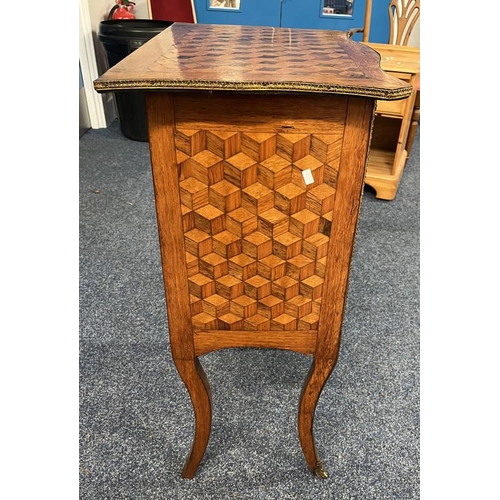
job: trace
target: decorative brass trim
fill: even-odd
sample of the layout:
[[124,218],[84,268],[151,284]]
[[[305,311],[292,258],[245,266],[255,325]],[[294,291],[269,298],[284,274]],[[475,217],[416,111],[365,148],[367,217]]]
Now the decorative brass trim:
[[314,470],[314,474],[318,477],[322,479],[324,479],[328,478],[328,473],[325,468],[323,464],[319,459],[316,464],[316,466]]
[[113,80],[109,82],[98,80],[94,81],[94,87],[97,92],[122,91],[129,90],[198,90],[211,91],[215,90],[228,91],[276,91],[297,92],[322,93],[369,97],[386,100],[397,100],[405,98],[411,95],[413,87],[410,85],[393,90],[389,89],[379,89],[371,87],[362,87],[318,84],[275,82],[227,82],[198,80],[194,81],[154,80]]

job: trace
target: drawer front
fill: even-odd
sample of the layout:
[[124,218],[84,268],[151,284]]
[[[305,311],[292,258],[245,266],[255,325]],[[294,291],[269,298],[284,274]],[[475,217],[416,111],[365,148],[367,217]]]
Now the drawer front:
[[[404,115],[408,98],[400,100],[394,101],[387,101],[377,100],[377,113],[385,115],[396,116],[401,117]],[[411,75],[404,73],[388,72],[392,76],[399,79],[409,83],[411,80]]]
[[377,112],[378,114],[395,116],[402,117],[404,113],[406,104],[408,99],[403,99],[396,101],[377,101]]

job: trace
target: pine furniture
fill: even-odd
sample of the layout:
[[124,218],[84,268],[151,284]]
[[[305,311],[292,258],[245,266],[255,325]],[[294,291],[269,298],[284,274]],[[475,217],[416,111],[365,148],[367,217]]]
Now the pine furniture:
[[412,92],[406,99],[395,101],[378,100],[376,109],[374,127],[365,182],[374,189],[377,198],[387,200],[393,200],[396,195],[413,142],[420,115],[419,99],[420,67],[420,49],[415,47],[387,44],[365,43],[381,55],[380,67],[387,73],[407,83],[412,86]]

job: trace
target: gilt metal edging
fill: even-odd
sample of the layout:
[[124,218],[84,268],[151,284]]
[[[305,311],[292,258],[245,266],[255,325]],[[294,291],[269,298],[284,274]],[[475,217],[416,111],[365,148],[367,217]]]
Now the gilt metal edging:
[[137,90],[203,90],[208,91],[213,90],[230,91],[276,91],[322,93],[377,98],[384,100],[396,100],[403,99],[411,95],[413,87],[409,85],[395,89],[379,89],[371,87],[342,86],[338,85],[316,84],[289,82],[220,82],[199,80],[195,81],[155,80],[115,80],[108,82],[99,79],[94,82],[94,87],[97,92]]

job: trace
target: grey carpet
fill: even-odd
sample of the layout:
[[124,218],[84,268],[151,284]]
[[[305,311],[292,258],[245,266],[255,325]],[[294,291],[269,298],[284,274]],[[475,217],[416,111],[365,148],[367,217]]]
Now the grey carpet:
[[366,187],[352,267],[339,361],[319,400],[315,418],[315,444],[331,477],[323,481],[309,473],[299,444],[296,428],[298,397],[311,360],[299,354],[277,350],[237,349],[209,353],[201,359],[212,387],[214,411],[212,433],[206,454],[193,481],[179,477],[192,442],[194,422],[190,400],[171,360],[157,234],[148,144],[123,138],[115,121],[108,129],[90,130],[80,138],[80,499],[85,500],[118,499],[302,499],[411,500],[419,498],[419,162],[419,131],[395,201],[377,200],[370,188]]

